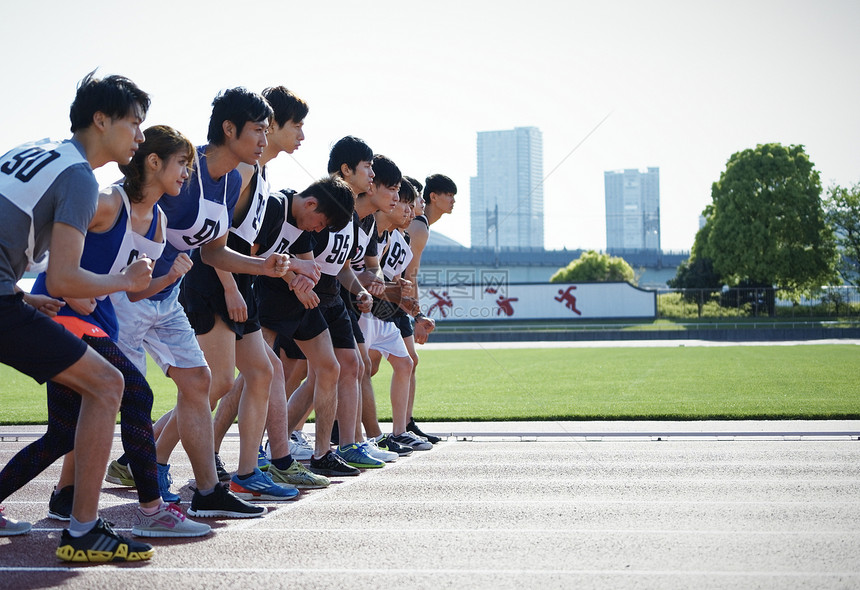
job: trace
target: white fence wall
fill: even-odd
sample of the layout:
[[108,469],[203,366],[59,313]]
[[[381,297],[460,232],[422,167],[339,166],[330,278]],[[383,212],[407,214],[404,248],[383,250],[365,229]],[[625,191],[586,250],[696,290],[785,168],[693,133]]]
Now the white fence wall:
[[520,320],[624,318],[655,318],[657,313],[656,302],[656,292],[643,290],[624,282],[615,283],[539,284],[505,284],[496,286],[478,285],[459,285],[435,287],[422,287],[420,300],[422,312],[435,319],[464,320],[492,320],[505,319]]

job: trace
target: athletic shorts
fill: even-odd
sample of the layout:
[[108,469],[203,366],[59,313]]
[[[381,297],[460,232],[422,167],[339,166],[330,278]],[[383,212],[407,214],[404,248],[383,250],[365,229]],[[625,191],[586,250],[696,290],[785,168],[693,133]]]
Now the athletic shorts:
[[258,282],[254,288],[255,299],[259,310],[259,320],[261,325],[277,334],[278,338],[305,340],[311,340],[326,330],[328,326],[319,307],[307,311],[292,292],[269,288],[262,282]]
[[352,325],[353,334],[356,342],[360,344],[366,342],[364,335],[359,322],[360,316],[360,312],[351,306],[352,305],[345,304],[346,310]]
[[166,374],[169,367],[186,368],[208,367],[208,365],[200,348],[195,334],[183,309],[178,300],[179,289],[175,287],[166,299],[159,301],[148,299],[132,303],[123,291],[110,295],[117,315],[119,326],[119,336],[117,344],[123,354],[131,360],[142,374],[146,374],[146,351]]
[[[347,311],[343,302],[339,297],[334,297],[331,303],[317,308],[322,314],[330,334],[333,348],[340,349],[356,349],[356,343],[352,330],[352,324]],[[298,337],[290,338],[283,338],[279,337],[279,347],[284,351],[288,358],[295,359],[305,359],[306,357],[292,340],[302,340]]]
[[309,310],[305,310],[300,314],[291,318],[285,318],[278,320],[268,321],[265,325],[266,328],[276,333],[279,340],[290,340],[295,339],[305,341],[313,339],[329,328],[319,308],[314,308]]
[[75,336],[61,325],[23,301],[23,293],[0,296],[0,361],[31,377],[41,384],[49,380],[70,367],[83,357],[88,347],[81,339]]
[[183,281],[180,285],[179,301],[185,312],[196,335],[207,334],[215,327],[215,316],[220,317],[227,327],[236,334],[236,339],[240,340],[244,334],[249,334],[260,330],[260,325],[256,300],[249,287],[247,293],[240,289],[241,294],[247,306],[248,319],[244,322],[236,322],[230,319],[226,302],[223,291],[215,290],[208,294],[189,287]]
[[283,351],[287,358],[298,360],[306,360],[306,356],[304,354],[292,338],[279,336],[277,343],[278,348]]
[[352,321],[343,300],[338,297],[333,299],[332,303],[320,308],[329,330],[332,342],[333,348],[348,349],[356,349],[356,341],[352,326]]
[[404,338],[410,337],[414,335],[414,322],[413,318],[405,314],[396,315],[393,321],[398,327],[400,329],[401,337]]
[[359,323],[365,336],[365,341],[369,349],[377,350],[383,353],[386,357],[390,354],[399,357],[408,357],[409,354],[402,337],[400,333],[400,329],[391,321],[384,321],[373,315],[368,313],[363,313],[359,319]]

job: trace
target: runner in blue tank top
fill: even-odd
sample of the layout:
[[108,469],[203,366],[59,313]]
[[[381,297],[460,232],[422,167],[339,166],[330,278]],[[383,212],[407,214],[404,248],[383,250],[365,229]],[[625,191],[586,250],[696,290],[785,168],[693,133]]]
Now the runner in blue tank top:
[[[133,306],[128,298],[117,297],[114,301],[120,321],[119,347],[140,368],[145,368],[145,350],[176,383],[178,388],[177,407],[158,420],[155,426],[157,459],[165,476],[160,479],[162,497],[179,498],[170,490],[169,457],[181,438],[197,482],[188,514],[203,517],[257,517],[266,513],[265,507],[252,505],[237,497],[219,483],[216,472],[211,409],[209,398],[210,372],[193,330],[178,300],[177,276],[173,276],[178,264],[189,265],[188,252],[201,247],[201,261],[223,270],[251,274],[283,275],[290,265],[286,256],[277,253],[265,259],[241,254],[227,247],[227,234],[241,186],[241,176],[235,169],[239,163],[256,164],[265,146],[271,108],[260,95],[235,87],[218,95],[214,100],[208,135],[209,143],[196,151],[195,171],[177,198],[159,202],[167,215],[167,245],[155,268],[153,285],[147,292],[134,296],[146,299]],[[118,472],[124,468],[121,458],[113,467]]]

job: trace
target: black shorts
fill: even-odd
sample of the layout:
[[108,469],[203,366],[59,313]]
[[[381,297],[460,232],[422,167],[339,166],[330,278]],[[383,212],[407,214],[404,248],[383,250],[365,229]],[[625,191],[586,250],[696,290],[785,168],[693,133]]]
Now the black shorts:
[[400,329],[401,337],[406,338],[414,335],[414,321],[408,314],[403,313],[396,316],[393,320],[396,326]]
[[248,286],[247,290],[239,288],[247,307],[248,319],[244,322],[236,322],[230,319],[223,291],[216,290],[209,293],[204,293],[186,285],[184,281],[180,285],[179,301],[183,308],[196,335],[207,334],[214,328],[216,316],[220,317],[230,330],[234,332],[238,341],[243,335],[252,333],[260,329],[256,300]]
[[275,332],[279,341],[283,339],[284,341],[295,339],[305,341],[313,339],[329,328],[319,308],[314,308],[309,310],[303,310],[302,313],[292,317],[287,317],[277,320],[268,320],[262,325],[266,328]]
[[292,338],[279,336],[277,343],[278,348],[283,351],[287,358],[298,360],[306,360],[306,356],[304,354]]
[[320,309],[327,323],[330,332],[333,348],[348,349],[356,349],[356,341],[352,327],[352,321],[344,303],[342,299],[335,297],[331,303],[323,307],[321,305]]
[[70,367],[83,357],[88,347],[86,343],[71,333],[66,328],[30,306],[23,301],[23,293],[0,296],[0,361],[33,378],[39,383],[44,383]]
[[360,344],[365,342],[364,337],[359,325],[360,312],[356,309],[346,304],[346,311],[349,317],[352,327],[353,335],[356,342]]

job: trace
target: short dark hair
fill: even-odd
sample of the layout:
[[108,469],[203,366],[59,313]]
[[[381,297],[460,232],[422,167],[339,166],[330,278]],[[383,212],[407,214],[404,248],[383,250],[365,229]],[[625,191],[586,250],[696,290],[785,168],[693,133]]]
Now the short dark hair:
[[327,177],[313,183],[298,195],[303,198],[312,197],[317,200],[316,212],[323,214],[328,221],[329,227],[334,231],[340,231],[352,220],[355,204],[355,200],[352,190],[346,182],[337,177]]
[[369,146],[361,139],[353,136],[346,136],[336,142],[330,152],[327,170],[329,174],[339,173],[343,164],[346,164],[350,170],[355,170],[359,163],[363,161],[372,162],[373,158],[373,152]]
[[380,154],[375,154],[372,160],[372,166],[374,173],[373,183],[379,186],[392,187],[398,185],[402,180],[402,173],[395,163],[389,158]]
[[278,126],[282,127],[288,122],[300,123],[307,116],[309,109],[307,103],[285,87],[283,85],[264,89],[262,95],[268,102],[272,108],[274,113],[273,117]]
[[440,194],[444,193],[457,194],[457,189],[456,184],[447,176],[440,174],[434,174],[429,176],[425,180],[424,193],[424,199],[426,203],[430,203],[430,194],[434,192]]
[[271,120],[273,113],[272,109],[266,100],[260,95],[241,87],[237,87],[219,93],[213,100],[207,138],[213,145],[222,145],[226,140],[223,129],[223,123],[229,120],[234,124],[237,130],[237,136],[241,134],[245,124],[249,122],[254,123],[265,120]]
[[422,194],[423,188],[424,188],[422,183],[413,177],[404,175],[403,179],[407,181],[412,185],[416,192],[418,197],[420,198]]
[[101,79],[95,77],[95,70],[85,76],[78,84],[75,98],[70,108],[71,133],[88,128],[93,122],[93,117],[96,112],[101,112],[113,119],[126,117],[134,112],[135,107],[139,108],[141,116],[145,117],[150,105],[150,96],[128,78],[117,75],[111,75]]
[[401,183],[398,193],[399,201],[404,203],[413,204],[419,196],[412,183],[404,177]]

